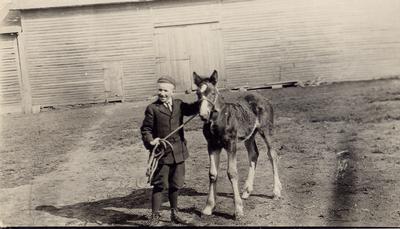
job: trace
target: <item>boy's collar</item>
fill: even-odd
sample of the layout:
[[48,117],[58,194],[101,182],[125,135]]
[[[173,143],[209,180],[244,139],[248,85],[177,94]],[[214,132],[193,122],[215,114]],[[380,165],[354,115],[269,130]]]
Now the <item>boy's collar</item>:
[[[168,101],[165,102],[169,102],[171,104],[173,104],[173,99],[171,96]],[[157,99],[157,101],[158,103],[163,104],[164,102],[161,102],[160,99]]]
[[173,100],[171,96],[169,99],[169,100],[166,101],[166,103],[172,104]]

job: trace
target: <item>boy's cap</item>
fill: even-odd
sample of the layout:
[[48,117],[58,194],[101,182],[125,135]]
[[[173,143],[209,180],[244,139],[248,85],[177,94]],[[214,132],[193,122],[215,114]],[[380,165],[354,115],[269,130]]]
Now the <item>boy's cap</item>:
[[169,83],[175,86],[176,86],[175,80],[171,77],[167,76],[164,76],[160,77],[157,81],[157,83]]

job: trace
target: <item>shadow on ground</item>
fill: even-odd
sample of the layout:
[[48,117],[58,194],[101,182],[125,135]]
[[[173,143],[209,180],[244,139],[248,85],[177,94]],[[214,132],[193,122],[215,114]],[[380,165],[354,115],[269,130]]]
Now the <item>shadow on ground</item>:
[[[148,216],[144,213],[141,215],[125,213],[117,210],[109,209],[112,208],[137,209],[151,209],[151,195],[152,189],[146,188],[148,189],[139,189],[126,196],[107,199],[91,202],[85,202],[58,207],[47,205],[36,206],[35,210],[44,211],[50,214],[57,216],[77,219],[85,223],[106,224],[140,225],[142,225],[142,222],[148,219]],[[205,193],[200,193],[191,188],[185,188],[181,190],[181,196],[203,196],[208,195]],[[188,209],[182,209],[182,211],[198,215],[201,211]],[[163,198],[163,202],[168,202],[167,197]]]
[[[46,212],[53,215],[68,218],[78,219],[85,224],[89,223],[101,225],[105,224],[112,225],[136,225],[140,226],[148,219],[148,215],[145,212],[141,215],[129,213],[125,213],[121,211],[115,210],[112,208],[133,209],[151,209],[151,195],[152,189],[148,188],[144,189],[139,189],[126,196],[107,199],[91,202],[85,202],[58,207],[47,205],[36,206],[35,210]],[[183,188],[180,192],[180,196],[207,196],[207,193],[201,193],[192,188]],[[195,215],[198,217],[202,217],[201,211],[198,207],[180,208],[182,212]],[[230,214],[219,211],[216,209],[211,217],[222,218],[228,220],[234,220],[234,216]],[[219,197],[233,198],[233,193],[218,193]],[[260,195],[255,194],[255,196],[272,199],[272,196],[259,194]],[[163,199],[163,203],[168,201],[166,194]],[[207,218],[211,216],[203,216],[203,218]],[[162,207],[162,210],[167,209],[166,207]]]

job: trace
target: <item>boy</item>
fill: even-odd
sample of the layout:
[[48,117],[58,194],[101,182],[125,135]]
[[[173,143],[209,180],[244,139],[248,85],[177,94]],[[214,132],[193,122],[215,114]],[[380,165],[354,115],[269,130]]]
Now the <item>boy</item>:
[[[165,155],[160,159],[152,180],[151,185],[153,185],[152,200],[152,215],[148,223],[149,226],[159,226],[160,216],[159,212],[162,200],[162,191],[168,188],[168,195],[171,208],[171,221],[175,223],[186,224],[190,223],[179,213],[177,206],[178,202],[178,190],[183,187],[185,172],[185,161],[189,156],[184,135],[184,129],[182,128],[166,140],[172,144],[173,150],[169,147],[165,150]],[[176,84],[174,79],[168,76],[164,76],[157,80],[158,92],[158,100],[147,106],[145,113],[145,117],[142,124],[141,129],[142,138],[145,148],[151,151],[158,142],[159,144],[159,139],[163,138],[180,126],[183,122],[183,116],[189,116],[198,113],[199,107],[198,102],[191,104],[185,103],[181,100],[177,99],[173,99],[173,95]]]

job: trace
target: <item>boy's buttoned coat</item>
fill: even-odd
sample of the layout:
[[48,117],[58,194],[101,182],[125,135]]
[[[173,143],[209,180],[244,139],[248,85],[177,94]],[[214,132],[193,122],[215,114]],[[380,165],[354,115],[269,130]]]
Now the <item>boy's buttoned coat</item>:
[[[141,129],[142,138],[144,145],[148,150],[152,150],[153,146],[149,142],[158,137],[163,138],[176,129],[183,123],[183,117],[193,115],[197,113],[199,109],[198,103],[188,104],[179,99],[173,99],[172,104],[172,112],[161,102],[159,100],[147,106],[145,113],[145,117],[142,124]],[[165,156],[159,160],[159,164],[168,164],[179,163],[187,159],[189,155],[186,145],[186,141],[184,137],[184,131],[183,128],[167,139],[173,146],[173,150],[172,152],[169,146],[165,152]]]

